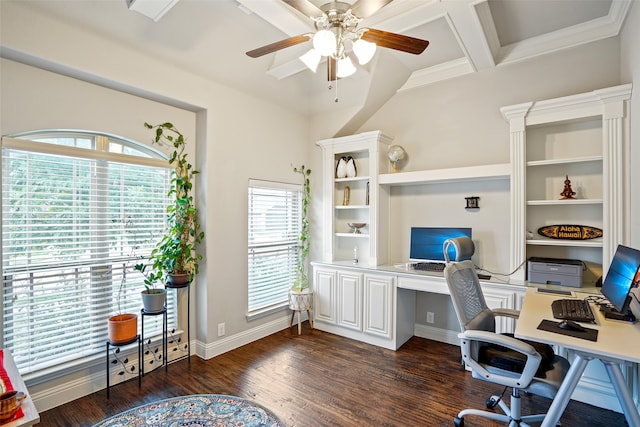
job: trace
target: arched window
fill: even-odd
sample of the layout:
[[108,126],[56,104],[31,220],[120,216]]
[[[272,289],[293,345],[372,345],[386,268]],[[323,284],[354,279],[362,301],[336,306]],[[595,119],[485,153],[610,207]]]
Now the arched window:
[[[21,373],[38,376],[47,371],[93,360],[103,353],[107,334],[107,318],[119,312],[140,313],[144,277],[132,267],[146,257],[163,232],[166,216],[167,194],[171,171],[164,155],[148,146],[106,134],[65,131],[42,131],[2,137],[2,229],[3,309],[2,347],[10,349]],[[161,332],[161,315],[145,320],[145,336]],[[169,325],[175,326],[175,293],[168,292]]]

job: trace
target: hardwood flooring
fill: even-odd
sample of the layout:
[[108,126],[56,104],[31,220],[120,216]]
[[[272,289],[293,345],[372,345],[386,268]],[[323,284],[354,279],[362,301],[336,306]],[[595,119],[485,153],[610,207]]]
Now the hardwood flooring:
[[[503,392],[501,387],[475,379],[461,368],[459,347],[414,337],[396,352],[368,345],[309,328],[305,322],[302,335],[298,335],[295,326],[209,360],[202,360],[196,356],[171,364],[166,374],[163,368],[145,375],[139,390],[136,379],[111,387],[111,397],[108,401],[104,390],[42,413],[39,427],[58,426],[89,426],[106,418],[139,405],[171,397],[190,394],[230,394],[253,400],[271,410],[289,426],[453,426],[452,420],[459,410],[469,407],[483,409],[486,397]],[[627,425],[622,414],[571,401],[561,421],[564,427],[615,427]],[[535,396],[524,396],[523,413],[544,412],[551,401]],[[465,426],[495,426],[502,425],[470,416],[465,418]]]

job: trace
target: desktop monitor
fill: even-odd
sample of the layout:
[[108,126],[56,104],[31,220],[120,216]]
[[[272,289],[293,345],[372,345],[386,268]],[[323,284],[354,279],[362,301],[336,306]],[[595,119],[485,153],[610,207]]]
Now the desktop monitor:
[[[443,263],[445,260],[443,249],[444,242],[448,239],[458,237],[472,237],[472,232],[471,228],[435,227],[411,227],[410,250],[410,261],[417,262],[438,262]],[[455,259],[455,250],[452,245],[449,249],[449,259]]]
[[625,246],[619,245],[603,282],[601,292],[619,313],[627,313],[631,299],[629,293],[633,286],[637,286],[640,279],[640,251]]

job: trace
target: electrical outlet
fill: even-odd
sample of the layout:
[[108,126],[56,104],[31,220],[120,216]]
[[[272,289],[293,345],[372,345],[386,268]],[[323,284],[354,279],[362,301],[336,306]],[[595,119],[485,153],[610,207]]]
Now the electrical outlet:
[[427,323],[431,323],[431,324],[435,322],[435,317],[434,312],[427,312],[427,320],[426,318]]
[[218,337],[224,336],[225,334],[225,323],[223,322],[218,324]]

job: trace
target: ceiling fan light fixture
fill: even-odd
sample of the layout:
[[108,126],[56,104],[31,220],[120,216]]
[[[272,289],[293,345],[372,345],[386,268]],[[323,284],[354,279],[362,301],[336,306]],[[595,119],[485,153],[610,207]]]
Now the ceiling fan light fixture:
[[329,56],[335,53],[336,49],[336,37],[334,33],[328,30],[323,30],[317,31],[313,38],[313,46],[316,51],[322,56]]
[[303,55],[298,58],[311,70],[311,71],[315,73],[320,62],[321,56],[316,50],[312,48],[307,52]]
[[354,42],[353,47],[353,52],[357,58],[360,65],[364,65],[368,63],[373,57],[376,51],[376,43],[368,42],[359,38]]
[[351,60],[348,56],[344,56],[344,57],[337,61],[336,77],[340,78],[344,78],[352,75],[356,72],[356,68]]

